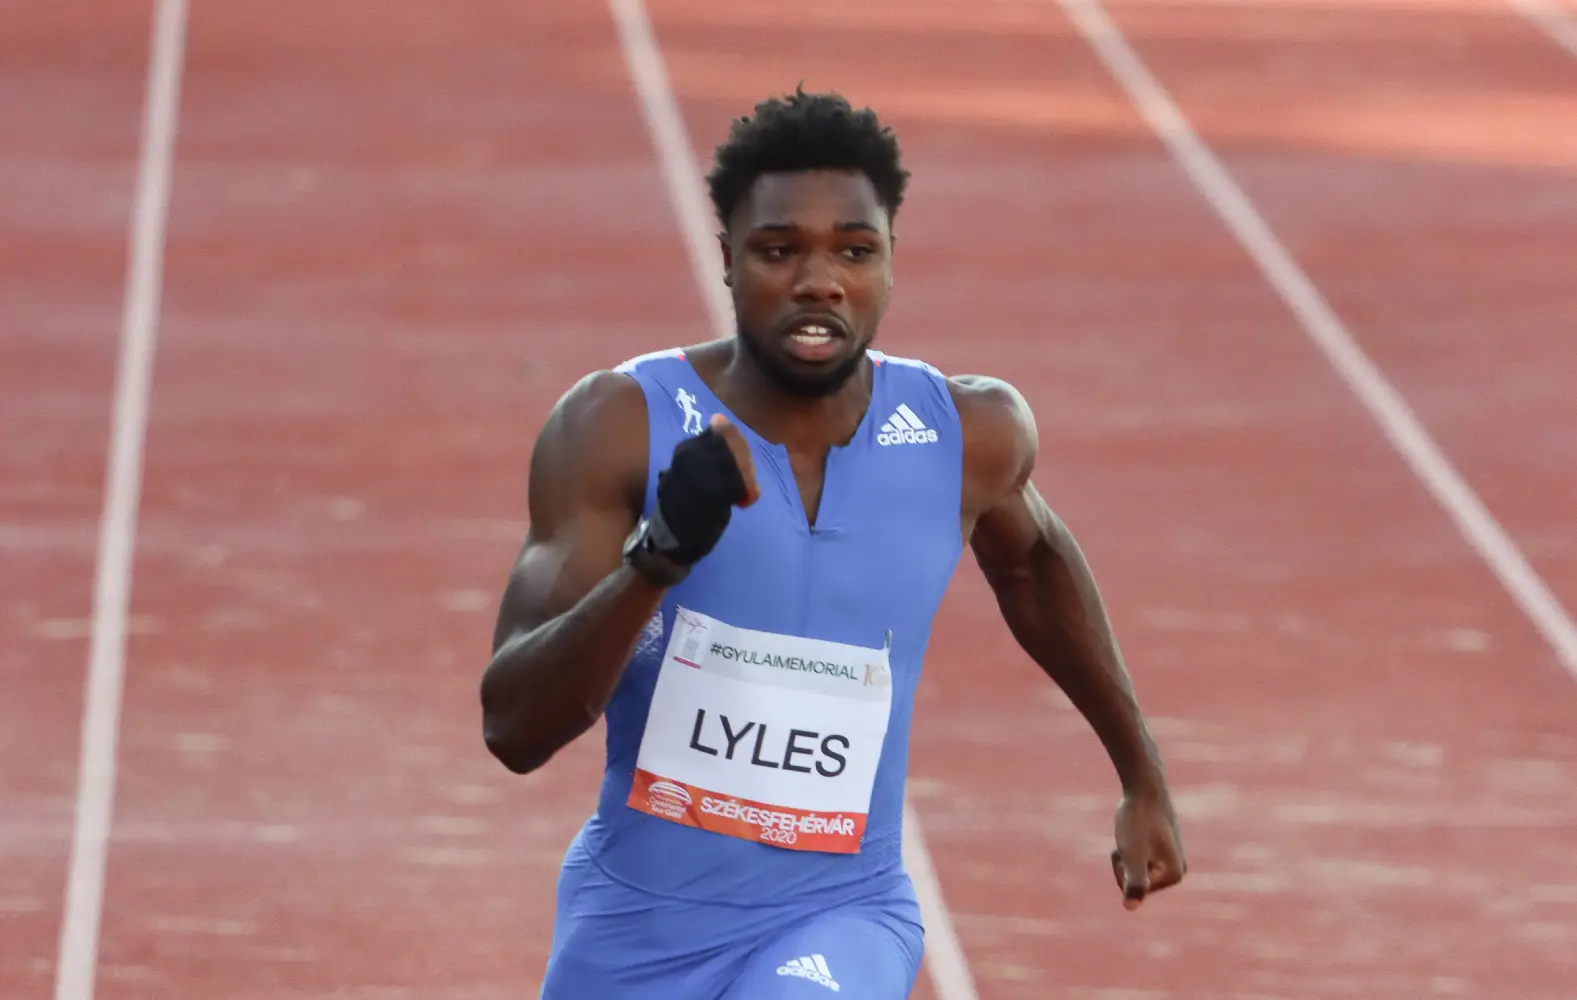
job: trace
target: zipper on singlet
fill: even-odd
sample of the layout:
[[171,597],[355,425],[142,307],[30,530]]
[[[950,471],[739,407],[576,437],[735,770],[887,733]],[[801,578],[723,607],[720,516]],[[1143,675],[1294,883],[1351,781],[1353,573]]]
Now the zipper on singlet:
[[808,635],[810,627],[811,595],[816,585],[816,552],[820,540],[816,529],[812,524],[809,536],[804,543],[806,552],[804,581],[801,589],[800,629],[802,634]]

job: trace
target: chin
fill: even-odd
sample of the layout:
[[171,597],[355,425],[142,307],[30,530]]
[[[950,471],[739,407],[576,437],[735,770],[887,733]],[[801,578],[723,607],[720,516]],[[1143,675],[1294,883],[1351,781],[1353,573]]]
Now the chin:
[[858,373],[867,351],[861,346],[845,357],[812,367],[791,361],[786,362],[776,359],[763,359],[762,371],[779,387],[792,394],[817,398],[833,395]]
[[812,398],[829,396],[835,393],[857,374],[866,355],[866,348],[863,344],[851,350],[849,354],[818,365],[808,365],[791,357],[782,357],[767,353],[751,336],[741,333],[738,339],[757,367],[774,385],[789,394]]

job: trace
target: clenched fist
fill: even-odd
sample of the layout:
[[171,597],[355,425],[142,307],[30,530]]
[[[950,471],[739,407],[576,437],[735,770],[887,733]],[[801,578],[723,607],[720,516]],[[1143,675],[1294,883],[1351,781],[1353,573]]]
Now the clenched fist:
[[1138,908],[1147,896],[1176,884],[1182,880],[1187,869],[1177,817],[1168,792],[1164,788],[1125,794],[1119,806],[1115,821],[1115,847],[1111,854],[1114,875],[1123,894],[1124,906],[1130,911]]

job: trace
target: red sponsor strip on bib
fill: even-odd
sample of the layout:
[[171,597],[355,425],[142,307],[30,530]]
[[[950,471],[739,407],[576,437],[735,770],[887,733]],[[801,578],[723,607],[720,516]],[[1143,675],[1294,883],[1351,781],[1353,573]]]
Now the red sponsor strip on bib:
[[866,824],[866,815],[830,814],[781,806],[774,806],[713,792],[637,768],[627,804],[634,809],[683,825],[794,850],[857,854]]

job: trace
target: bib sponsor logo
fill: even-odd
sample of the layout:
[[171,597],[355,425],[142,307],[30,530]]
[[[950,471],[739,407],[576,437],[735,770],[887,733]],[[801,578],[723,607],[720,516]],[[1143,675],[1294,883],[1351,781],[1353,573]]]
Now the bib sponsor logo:
[[682,786],[668,781],[656,781],[648,787],[649,802],[653,813],[673,819],[682,817],[694,801],[689,791]]

